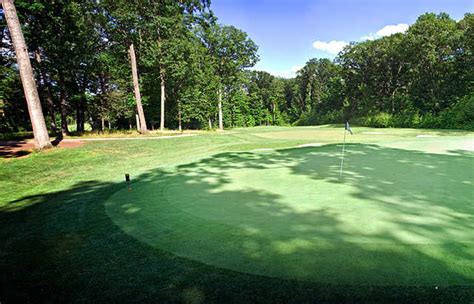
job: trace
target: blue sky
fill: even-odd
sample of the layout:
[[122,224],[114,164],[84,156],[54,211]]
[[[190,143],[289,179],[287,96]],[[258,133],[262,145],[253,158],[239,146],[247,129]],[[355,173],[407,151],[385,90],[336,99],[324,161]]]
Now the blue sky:
[[363,39],[372,39],[395,32],[405,30],[407,26],[415,22],[417,17],[426,12],[447,12],[453,19],[460,20],[466,12],[474,12],[474,0],[318,0],[213,0],[211,6],[221,23],[235,26],[245,31],[259,46],[260,61],[255,68],[265,70],[275,75],[291,77],[297,69],[304,65],[307,60],[316,57],[334,58],[336,52],[346,43]]

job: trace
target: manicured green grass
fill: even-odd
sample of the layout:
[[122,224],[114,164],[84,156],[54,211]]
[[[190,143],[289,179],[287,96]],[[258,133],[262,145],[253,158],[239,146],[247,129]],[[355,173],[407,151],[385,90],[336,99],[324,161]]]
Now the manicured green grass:
[[[348,137],[345,172],[343,180],[338,179],[341,128],[325,127],[236,129],[226,132],[171,139],[91,142],[77,149],[57,149],[44,153],[35,153],[27,158],[3,160],[0,170],[0,301],[117,301],[241,302],[378,301],[382,299],[394,302],[405,300],[471,302],[474,298],[474,171],[473,134],[465,132],[354,128],[356,134]],[[123,180],[124,172],[132,175],[132,191],[128,191]]]

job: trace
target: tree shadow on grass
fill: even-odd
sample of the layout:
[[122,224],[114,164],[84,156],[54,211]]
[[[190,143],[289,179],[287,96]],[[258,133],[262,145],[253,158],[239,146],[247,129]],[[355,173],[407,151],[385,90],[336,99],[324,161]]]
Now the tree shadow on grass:
[[29,155],[31,152],[31,150],[23,149],[21,148],[27,144],[25,141],[0,141],[0,158],[10,158],[21,157]]
[[[351,284],[398,284],[427,285],[472,284],[474,270],[471,262],[474,237],[471,173],[464,169],[471,164],[470,154],[460,156],[431,154],[387,148],[374,145],[350,145],[347,150],[348,156],[344,181],[339,180],[339,151],[336,145],[321,148],[287,149],[269,153],[223,153],[196,163],[179,166],[176,172],[168,173],[150,174],[134,195],[114,198],[115,209],[110,214],[129,233],[145,242],[181,255],[225,268],[241,271],[244,264],[250,272],[257,274]],[[160,239],[164,226],[175,234],[167,240]],[[285,197],[277,190],[290,184],[290,188],[282,190],[294,193],[294,197]],[[279,178],[276,169],[287,168],[288,173]],[[311,205],[302,209],[298,206],[309,197]],[[334,276],[335,270],[345,268],[345,273]],[[318,206],[317,198],[329,201]],[[325,182],[311,184],[308,178]],[[211,255],[207,248],[217,248]],[[194,239],[196,244],[182,240]],[[331,193],[322,188],[336,189]],[[347,249],[354,257],[347,257]],[[270,178],[266,184],[260,180]],[[339,196],[337,191],[347,191]]]
[[[347,168],[343,183],[354,190],[351,194],[354,199],[364,199],[378,207],[378,215],[405,214],[387,219],[393,227],[405,231],[405,235],[398,235],[395,230],[375,232],[367,237],[386,245],[363,245],[350,239],[360,237],[346,228],[345,218],[329,207],[301,211],[282,203],[282,195],[261,189],[232,189],[234,174],[247,170],[265,171],[283,167],[291,172],[288,178],[305,177],[329,183],[338,183],[336,146],[280,150],[273,153],[225,153],[171,170],[157,169],[133,179],[133,189],[128,198],[125,184],[83,182],[61,192],[25,197],[0,210],[0,301],[62,302],[66,301],[89,302],[298,302],[386,302],[417,301],[470,303],[474,298],[471,266],[466,275],[450,264],[453,258],[465,261],[473,261],[472,243],[457,244],[445,241],[464,230],[473,231],[472,174],[465,174],[473,155],[458,150],[455,155],[436,155],[365,145],[348,146]],[[384,267],[399,269],[398,280],[424,269],[443,276],[432,280],[441,283],[439,290],[431,285],[363,285],[360,281],[393,280],[383,276],[394,271],[384,272]],[[438,246],[434,252],[405,240],[407,236],[421,240],[436,237],[445,255],[452,255],[447,263]],[[331,281],[341,278],[342,284],[291,279],[304,277],[305,268],[308,272],[319,271]],[[427,211],[432,212],[435,221],[429,224],[416,222]],[[290,259],[313,255],[313,259],[299,267],[297,260],[289,264]],[[179,194],[182,205],[169,200],[169,194]],[[246,273],[258,271],[281,278]],[[445,200],[451,192],[456,199]],[[231,271],[223,268],[238,268],[243,271]],[[276,226],[285,227],[276,231],[269,231]],[[458,284],[442,284],[444,279]],[[191,257],[204,259],[203,263],[196,261]],[[198,214],[199,210],[216,213]],[[356,265],[344,261],[360,261]],[[409,269],[418,261],[417,269]],[[357,285],[348,284],[353,279]]]

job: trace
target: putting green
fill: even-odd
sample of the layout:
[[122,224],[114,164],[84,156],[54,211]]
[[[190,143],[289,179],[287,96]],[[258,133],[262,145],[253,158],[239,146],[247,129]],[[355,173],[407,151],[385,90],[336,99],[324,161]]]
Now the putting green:
[[363,285],[431,285],[474,284],[474,180],[472,139],[452,137],[426,138],[382,144],[353,144],[347,146],[344,179],[339,181],[340,145],[218,154],[195,163],[159,169],[135,179],[132,191],[122,190],[112,195],[106,204],[108,214],[119,227],[138,240],[176,255],[225,269],[265,276],[340,284]]

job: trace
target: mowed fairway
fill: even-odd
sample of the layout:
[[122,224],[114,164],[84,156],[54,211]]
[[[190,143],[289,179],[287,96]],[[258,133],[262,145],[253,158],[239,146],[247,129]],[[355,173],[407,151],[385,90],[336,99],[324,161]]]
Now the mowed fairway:
[[[343,179],[338,179],[343,128],[323,127],[302,128],[266,128],[238,129],[222,134],[203,134],[195,137],[145,141],[93,142],[76,149],[55,151],[17,160],[4,161],[0,170],[2,181],[0,211],[0,249],[1,291],[13,298],[14,289],[25,298],[42,292],[53,298],[84,300],[134,296],[138,301],[154,298],[175,301],[275,301],[342,300],[407,299],[472,301],[474,288],[474,135],[466,132],[354,128],[355,134],[347,137],[346,154]],[[128,190],[123,180],[123,173],[132,174],[132,191]],[[31,184],[14,183],[22,175],[30,175]],[[71,167],[72,155],[84,160]],[[47,179],[46,185],[33,178]],[[57,169],[47,167],[57,162]]]

